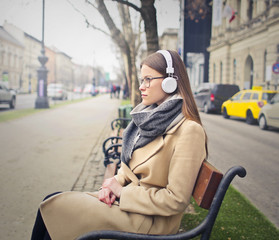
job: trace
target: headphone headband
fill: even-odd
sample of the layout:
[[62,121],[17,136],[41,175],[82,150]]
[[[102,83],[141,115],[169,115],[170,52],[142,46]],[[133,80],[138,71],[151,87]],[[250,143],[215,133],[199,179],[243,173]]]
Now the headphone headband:
[[170,53],[166,50],[160,50],[156,52],[163,54],[161,55],[163,55],[165,59],[167,64],[166,73],[170,75],[172,75],[174,73],[174,69],[172,65],[172,58]]
[[172,62],[172,57],[169,51],[165,50],[159,50],[157,52],[163,55],[166,61],[167,65],[166,72],[168,75],[168,77],[163,80],[162,83],[162,87],[163,91],[169,94],[173,93],[177,88],[177,77],[174,76],[174,70]]

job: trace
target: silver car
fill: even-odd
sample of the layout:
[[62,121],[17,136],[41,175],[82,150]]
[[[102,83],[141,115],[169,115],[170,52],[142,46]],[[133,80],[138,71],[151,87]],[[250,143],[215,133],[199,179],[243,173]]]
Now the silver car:
[[52,83],[48,85],[47,89],[47,93],[48,97],[49,97],[53,99],[58,99],[62,100],[67,99],[67,92],[63,84],[59,83]]
[[16,94],[14,90],[10,89],[8,89],[6,85],[4,83],[0,82],[0,104],[9,104],[9,106],[11,109],[15,108],[16,100]]
[[259,121],[259,127],[263,130],[265,130],[271,127],[279,128],[279,93],[277,93],[277,94],[273,96],[269,103],[268,103],[263,107],[262,108],[259,114],[258,123]]

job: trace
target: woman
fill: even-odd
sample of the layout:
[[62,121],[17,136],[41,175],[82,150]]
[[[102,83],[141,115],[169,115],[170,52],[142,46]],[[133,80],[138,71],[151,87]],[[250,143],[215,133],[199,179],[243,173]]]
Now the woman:
[[132,120],[124,132],[122,152],[121,156],[122,164],[116,176],[105,180],[99,191],[94,193],[86,192],[63,192],[50,197],[41,203],[36,222],[33,231],[32,239],[47,239],[48,233],[53,240],[74,239],[81,235],[94,230],[116,230],[140,233],[159,234],[173,234],[178,231],[183,213],[189,203],[195,181],[203,160],[207,157],[207,140],[192,93],[185,66],[179,55],[174,51],[161,50],[147,57],[141,64],[141,81],[140,88],[142,99],[142,103],[135,107],[131,113]]

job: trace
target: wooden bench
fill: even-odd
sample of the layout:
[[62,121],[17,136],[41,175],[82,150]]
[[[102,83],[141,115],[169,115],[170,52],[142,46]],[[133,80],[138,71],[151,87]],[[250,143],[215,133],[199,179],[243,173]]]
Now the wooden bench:
[[[236,175],[242,178],[246,176],[246,170],[240,166],[236,166],[229,169],[224,175],[208,162],[204,161],[200,169],[194,188],[192,195],[195,200],[200,207],[208,210],[207,216],[205,218],[198,226],[186,232],[179,233],[170,235],[157,235],[141,234],[117,231],[106,230],[100,231],[93,231],[86,234],[78,238],[78,240],[109,239],[125,239],[129,240],[131,239],[146,240],[150,239],[155,240],[164,240],[191,239],[195,237],[200,235],[202,240],[209,239],[211,232],[220,208],[225,195],[228,188],[231,182]],[[112,145],[119,145],[117,143]],[[109,167],[110,163],[106,166]],[[118,146],[111,146],[116,147]]]

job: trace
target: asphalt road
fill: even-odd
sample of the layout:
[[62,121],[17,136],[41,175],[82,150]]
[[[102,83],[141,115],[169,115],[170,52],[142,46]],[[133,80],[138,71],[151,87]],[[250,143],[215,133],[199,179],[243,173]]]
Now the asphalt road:
[[[35,106],[35,102],[37,97],[37,93],[33,93],[31,94],[18,94],[16,97],[16,101],[15,110],[27,109],[34,108]],[[66,100],[54,100],[50,98],[49,99],[49,104],[50,106],[61,103],[61,102],[70,101],[78,99],[86,98],[87,97],[91,97],[91,95],[89,94],[82,94],[70,92],[68,92],[68,99]],[[4,111],[12,111],[15,109],[10,109],[9,106],[9,104],[0,104],[0,113]]]
[[7,122],[0,123],[0,217],[0,240],[30,239],[31,232],[38,206],[42,199],[47,195],[54,192],[71,190],[81,172],[84,165],[87,160],[91,155],[91,150],[105,130],[108,129],[110,122],[118,115],[117,111],[120,101],[116,99],[110,99],[109,95],[101,95],[91,99],[53,109],[49,109],[23,118]]
[[202,120],[208,134],[209,150],[209,161],[213,163],[216,167],[224,172],[234,165],[242,165],[247,171],[247,176],[242,179],[236,176],[232,184],[241,192],[266,216],[279,228],[279,190],[278,186],[279,180],[279,130],[262,131],[257,125],[247,125],[244,121],[235,119],[224,119],[221,115],[213,114],[207,114],[201,113]]

